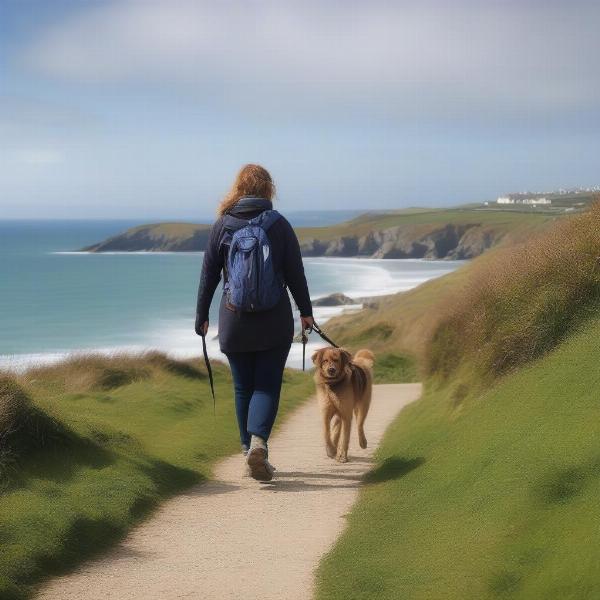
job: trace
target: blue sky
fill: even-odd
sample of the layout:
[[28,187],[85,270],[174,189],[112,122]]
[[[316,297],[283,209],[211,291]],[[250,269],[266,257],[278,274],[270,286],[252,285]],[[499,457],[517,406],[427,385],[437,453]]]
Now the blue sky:
[[244,162],[260,162],[270,169],[278,185],[278,202],[282,209],[393,208],[417,205],[438,206],[489,199],[505,192],[599,185],[600,127],[600,8],[592,2],[524,1],[315,1],[89,0],[0,0],[0,217],[199,219],[211,214],[237,170]]

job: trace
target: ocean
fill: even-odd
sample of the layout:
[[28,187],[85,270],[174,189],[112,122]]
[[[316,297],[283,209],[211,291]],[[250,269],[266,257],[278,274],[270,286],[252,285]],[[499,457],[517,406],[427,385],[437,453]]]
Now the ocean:
[[[33,364],[48,364],[75,352],[138,352],[155,348],[177,357],[200,356],[201,344],[193,329],[197,288],[203,253],[127,253],[93,254],[76,252],[79,248],[104,239],[141,222],[137,221],[0,221],[0,369],[22,370]],[[381,260],[334,258],[305,258],[304,262],[311,296],[315,298],[340,291],[350,296],[373,296],[407,290],[429,279],[440,276],[457,268],[462,262],[437,262],[413,260]],[[216,334],[219,287],[211,311],[211,327],[209,331],[209,353],[220,359]],[[334,315],[357,307],[323,308],[315,309],[315,318],[321,324]],[[295,226],[314,225],[315,215],[299,213],[290,219]],[[293,344],[288,366],[299,367],[301,363],[301,345]],[[321,344],[314,333],[309,350]],[[332,213],[326,218],[331,222],[336,218]]]

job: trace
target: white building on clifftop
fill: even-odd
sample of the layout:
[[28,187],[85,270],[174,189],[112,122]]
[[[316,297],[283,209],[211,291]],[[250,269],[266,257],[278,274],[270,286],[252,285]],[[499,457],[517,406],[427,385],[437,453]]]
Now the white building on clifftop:
[[504,196],[498,197],[497,204],[512,205],[549,205],[553,202],[544,195],[536,194],[525,194],[511,194]]

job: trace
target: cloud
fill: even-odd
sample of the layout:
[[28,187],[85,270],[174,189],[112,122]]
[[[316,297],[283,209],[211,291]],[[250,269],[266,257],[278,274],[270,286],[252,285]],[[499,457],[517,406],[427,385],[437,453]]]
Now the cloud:
[[356,104],[378,102],[395,110],[436,114],[466,111],[573,111],[594,106],[600,99],[599,53],[600,39],[596,31],[600,10],[596,3],[578,2],[417,2],[347,2],[235,1],[212,2],[185,0],[125,0],[87,7],[40,33],[23,52],[22,60],[29,68],[48,77],[91,84],[137,84],[180,85],[211,93],[224,89],[229,100],[239,88],[242,95],[253,92],[260,101],[282,95],[316,104],[320,102]]
[[55,102],[26,95],[18,94],[0,94],[0,134],[5,142],[9,138],[20,140],[27,138],[35,138],[54,139],[58,136],[63,138],[84,132],[90,132],[98,129],[101,124],[101,119],[93,112],[75,106],[70,101]]
[[4,87],[0,99],[0,188],[3,210],[12,201],[12,214],[23,214],[27,206],[35,216],[60,209],[69,216],[76,207],[80,214],[120,214],[125,208],[157,214],[197,214],[219,198],[239,164],[250,161],[265,162],[277,178],[282,200],[303,208],[330,206],[390,206],[475,200],[516,189],[595,184],[600,126],[599,3],[561,0],[410,0],[203,1],[181,0],[67,0],[49,10],[38,0],[35,20],[20,12],[3,43],[5,51],[0,67]]
[[45,148],[26,148],[28,149],[17,150],[14,154],[17,161],[25,165],[38,166],[55,165],[64,161],[64,157],[62,153],[53,149]]

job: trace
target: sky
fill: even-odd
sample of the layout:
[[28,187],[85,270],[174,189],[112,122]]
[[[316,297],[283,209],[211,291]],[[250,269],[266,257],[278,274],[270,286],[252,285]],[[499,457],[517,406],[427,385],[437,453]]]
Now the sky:
[[400,208],[410,206],[445,206],[493,199],[501,193],[600,185],[600,3],[547,0],[327,1],[171,0],[0,0],[0,218],[121,218],[198,220],[212,214],[242,164],[256,161],[269,169],[278,187],[278,207],[291,210]]

